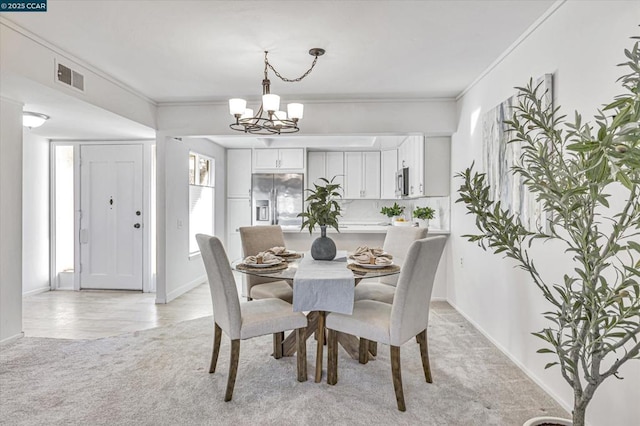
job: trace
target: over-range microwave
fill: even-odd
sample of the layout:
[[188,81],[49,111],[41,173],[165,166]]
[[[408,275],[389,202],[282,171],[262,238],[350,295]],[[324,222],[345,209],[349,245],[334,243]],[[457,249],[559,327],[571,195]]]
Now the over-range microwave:
[[401,197],[409,195],[409,169],[405,167],[406,168],[402,168],[396,172],[396,184],[395,193],[396,197]]

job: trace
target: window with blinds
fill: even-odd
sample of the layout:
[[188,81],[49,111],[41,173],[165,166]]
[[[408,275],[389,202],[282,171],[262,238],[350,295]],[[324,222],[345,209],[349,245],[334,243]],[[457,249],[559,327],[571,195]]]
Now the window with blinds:
[[199,250],[195,236],[200,233],[214,236],[215,212],[215,160],[197,153],[191,152],[189,155],[189,256],[199,254]]

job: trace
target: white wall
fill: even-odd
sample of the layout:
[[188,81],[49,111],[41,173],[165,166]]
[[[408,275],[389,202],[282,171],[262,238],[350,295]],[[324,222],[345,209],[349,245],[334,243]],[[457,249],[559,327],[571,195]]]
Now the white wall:
[[[18,75],[127,118],[155,129],[156,119],[156,109],[155,104],[138,93],[108,77],[97,70],[82,65],[80,60],[74,60],[70,54],[57,49],[45,41],[7,20],[0,20],[0,48],[3,74],[10,73]],[[81,93],[58,83],[54,79],[55,73],[54,62],[58,60],[84,75],[85,92]]]
[[31,294],[50,289],[49,275],[49,141],[44,138],[32,135],[29,129],[24,128],[23,139],[23,193],[22,197],[24,226],[22,231],[23,245],[23,263],[22,267],[23,281],[22,289],[23,295]]
[[[623,50],[632,46],[630,36],[639,35],[640,2],[603,1],[585,2],[570,1],[565,3],[498,65],[459,100],[459,126],[452,139],[452,169],[454,173],[464,170],[475,160],[477,166],[482,164],[482,115],[515,92],[513,86],[526,84],[530,77],[536,78],[546,73],[554,73],[554,101],[572,118],[574,109],[580,110],[585,118],[591,117],[598,107],[612,100],[614,96],[622,91],[616,81],[623,71],[615,65],[625,60]],[[573,398],[570,387],[563,381],[557,368],[543,370],[545,364],[553,358],[535,353],[544,343],[530,334],[546,326],[541,314],[549,307],[526,273],[513,268],[514,263],[483,251],[460,236],[475,232],[474,221],[461,204],[453,204],[450,267],[447,297],[456,307],[528,373],[570,410]],[[625,380],[619,381],[613,378],[598,390],[587,414],[590,425],[635,425],[640,417],[640,361],[629,364],[619,371]],[[546,276],[559,278],[566,267],[557,247],[548,244],[535,252],[536,265]],[[451,188],[458,188],[461,181],[453,180]],[[452,201],[457,198],[454,191]]]
[[[158,234],[158,260],[157,303],[166,303],[206,280],[206,275],[200,255],[189,258],[189,224],[188,155],[191,150],[215,159],[215,234],[224,241],[225,237],[226,161],[225,149],[205,139],[184,137],[181,141],[171,138],[158,138],[158,198],[164,207],[158,206],[158,224],[164,218],[166,225],[164,236],[164,244],[160,243],[162,237]],[[164,188],[164,195],[160,191],[162,181]],[[178,220],[183,224],[178,228]],[[161,282],[167,284],[162,288]]]
[[[405,133],[416,132],[428,135],[450,135],[455,131],[456,115],[454,100],[424,100],[426,101],[388,102],[367,102],[305,103],[305,111],[298,135],[345,134],[382,134],[394,132]],[[241,135],[241,133],[230,130],[229,125],[233,120],[229,113],[227,104],[159,104],[158,109],[158,128],[174,135]]]
[[22,335],[22,173],[22,104],[0,97],[0,342]]

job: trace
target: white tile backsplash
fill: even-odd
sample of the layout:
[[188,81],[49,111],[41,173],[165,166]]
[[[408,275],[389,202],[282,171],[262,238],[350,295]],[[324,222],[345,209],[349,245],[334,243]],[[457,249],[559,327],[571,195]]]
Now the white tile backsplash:
[[[394,200],[341,200],[342,210],[342,215],[339,219],[339,222],[344,224],[351,223],[355,224],[362,223],[366,224],[379,223],[389,223],[390,218],[380,213],[380,209],[384,206],[393,206]],[[405,207],[404,217],[408,220],[412,219],[411,212],[417,206],[422,207],[429,206],[435,210],[435,218],[429,221],[429,225],[430,229],[437,230],[450,230],[450,197],[425,197],[425,198],[406,200],[396,200],[398,204]]]

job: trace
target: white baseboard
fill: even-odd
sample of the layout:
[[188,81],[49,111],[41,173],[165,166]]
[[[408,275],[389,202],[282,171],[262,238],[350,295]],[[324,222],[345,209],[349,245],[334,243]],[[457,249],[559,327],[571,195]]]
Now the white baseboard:
[[206,275],[197,278],[183,285],[167,294],[165,301],[160,301],[160,299],[156,298],[156,303],[168,303],[178,297],[190,290],[204,283],[207,279]]
[[527,368],[505,348],[489,334],[478,324],[449,300],[445,300],[477,330],[495,346],[517,366],[522,371],[569,413],[572,413],[573,406],[562,399],[553,391],[537,376]]
[[433,302],[448,302],[447,298],[445,297],[432,297],[431,300]]
[[41,287],[36,289],[25,292],[24,292],[22,296],[24,297],[33,295],[49,291],[52,289],[48,286],[44,286],[46,287]]
[[20,338],[24,337],[24,332],[21,332],[17,334],[4,339],[0,341],[0,346],[2,346]]

